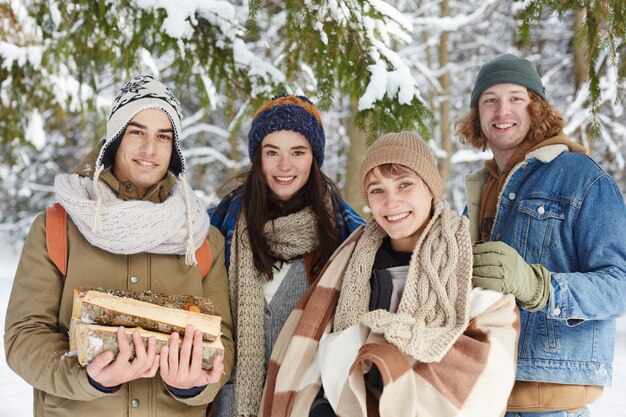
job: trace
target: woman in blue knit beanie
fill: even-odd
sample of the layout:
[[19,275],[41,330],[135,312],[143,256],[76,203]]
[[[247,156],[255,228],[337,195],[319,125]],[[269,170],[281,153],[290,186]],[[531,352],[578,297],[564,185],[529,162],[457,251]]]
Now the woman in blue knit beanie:
[[272,348],[287,318],[299,300],[314,281],[328,259],[344,239],[364,221],[340,196],[336,186],[321,170],[324,159],[325,136],[321,118],[315,106],[304,96],[283,96],[274,98],[259,109],[252,122],[248,137],[248,148],[251,164],[250,169],[239,176],[243,183],[222,200],[215,209],[208,210],[212,224],[221,230],[226,239],[225,261],[229,274],[231,305],[234,319],[237,348],[237,363],[231,382],[222,389],[213,406],[213,416],[258,415],[265,377]]

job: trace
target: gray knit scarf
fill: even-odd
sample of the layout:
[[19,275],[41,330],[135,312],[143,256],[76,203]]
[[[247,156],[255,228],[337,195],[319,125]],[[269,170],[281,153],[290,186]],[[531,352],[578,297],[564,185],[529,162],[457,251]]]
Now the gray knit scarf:
[[[236,330],[236,341],[237,347],[234,415],[239,416],[256,416],[259,410],[265,377],[264,297],[262,283],[265,278],[255,268],[244,216],[242,210],[239,215],[233,238],[230,258],[229,277],[231,304]],[[283,259],[290,259],[310,253],[318,247],[317,222],[309,207],[299,212],[267,222],[264,228],[264,236],[272,252]]]
[[184,181],[179,180],[166,200],[158,204],[149,201],[137,200],[124,201],[119,199],[108,186],[102,184],[98,185],[102,200],[99,216],[100,227],[96,230],[92,227],[97,205],[92,179],[75,174],[63,174],[55,177],[55,189],[57,198],[81,233],[92,245],[112,253],[120,254],[149,253],[186,255],[187,264],[195,264],[195,250],[202,244],[208,233],[210,223],[204,202],[198,198]]
[[366,325],[374,332],[383,334],[386,340],[404,353],[422,362],[438,362],[443,357],[469,324],[469,294],[471,290],[472,258],[472,247],[466,219],[453,212],[445,201],[439,200],[434,205],[434,214],[417,241],[410,263],[406,284],[396,314],[383,310],[367,311],[371,292],[370,279],[375,255],[387,233],[374,221],[368,222],[346,269],[335,316],[334,331],[340,331],[356,323]]

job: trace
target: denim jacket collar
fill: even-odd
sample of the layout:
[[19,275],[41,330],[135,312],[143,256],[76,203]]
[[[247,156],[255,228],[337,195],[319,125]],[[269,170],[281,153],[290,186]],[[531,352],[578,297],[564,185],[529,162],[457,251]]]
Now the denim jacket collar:
[[[482,188],[488,178],[489,174],[485,167],[482,167],[465,177],[465,188],[467,199],[467,216],[470,221],[470,235],[473,241],[480,241],[480,230],[479,211],[482,194]],[[526,164],[530,159],[537,159],[542,162],[549,163],[569,148],[566,145],[559,144],[555,145],[551,145],[540,148],[527,154],[523,161],[516,165],[510,172],[498,197],[498,208],[500,205],[500,200],[502,192],[506,187],[509,180],[519,168]]]

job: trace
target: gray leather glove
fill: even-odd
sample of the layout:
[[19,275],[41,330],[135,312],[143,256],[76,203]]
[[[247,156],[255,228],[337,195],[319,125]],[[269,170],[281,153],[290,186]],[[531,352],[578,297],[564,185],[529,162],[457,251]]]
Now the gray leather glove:
[[548,302],[551,273],[540,264],[529,265],[512,247],[503,242],[493,241],[473,245],[473,273],[472,282],[474,286],[491,289],[507,293],[513,294],[520,303],[521,307],[530,312],[537,311],[544,307]]

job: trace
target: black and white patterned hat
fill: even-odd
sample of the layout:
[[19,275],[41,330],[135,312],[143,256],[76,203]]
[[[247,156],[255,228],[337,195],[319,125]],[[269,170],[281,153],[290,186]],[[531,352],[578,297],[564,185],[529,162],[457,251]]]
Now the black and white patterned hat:
[[144,110],[154,108],[164,111],[171,120],[174,132],[174,141],[172,155],[168,169],[176,175],[185,175],[186,171],[185,162],[180,147],[180,139],[182,114],[180,104],[167,87],[150,75],[140,75],[128,82],[120,91],[114,99],[107,123],[105,143],[101,149],[97,161],[97,166],[107,169],[112,166],[124,132],[129,122],[139,113]]

